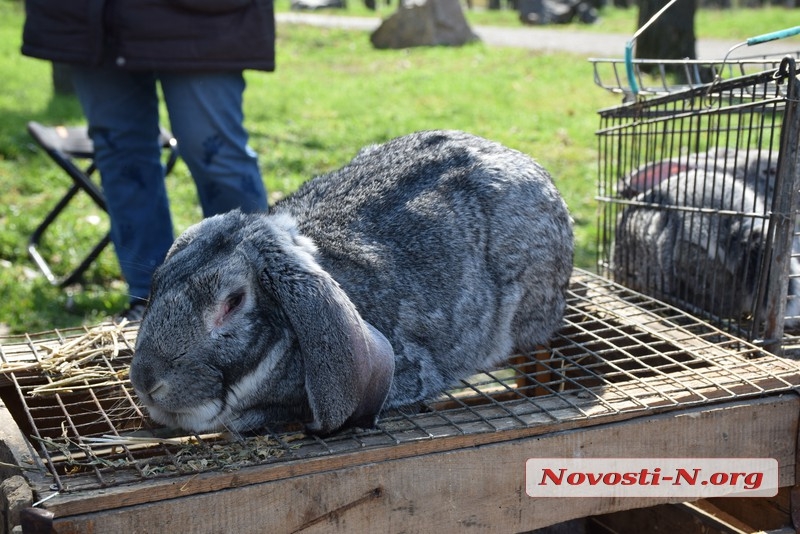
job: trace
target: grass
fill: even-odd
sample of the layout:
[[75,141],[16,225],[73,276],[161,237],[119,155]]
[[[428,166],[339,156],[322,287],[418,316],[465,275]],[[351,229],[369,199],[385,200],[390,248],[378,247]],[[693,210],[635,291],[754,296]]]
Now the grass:
[[[595,187],[597,110],[618,103],[618,98],[593,86],[591,67],[585,58],[567,54],[544,54],[508,48],[495,49],[479,43],[459,48],[423,48],[395,51],[375,51],[364,33],[285,25],[278,29],[278,70],[274,73],[248,72],[245,111],[252,146],[259,154],[264,179],[274,199],[289,193],[306,179],[345,164],[364,144],[383,141],[412,131],[431,128],[453,128],[466,130],[501,142],[534,156],[551,171],[576,220],[576,264],[591,267],[595,256]],[[68,180],[32,143],[25,130],[26,121],[77,124],[83,120],[75,98],[52,95],[49,63],[20,56],[19,51],[23,13],[21,1],[0,0],[0,245],[0,333],[34,332],[97,322],[122,308],[127,300],[113,251],[109,248],[89,270],[82,285],[63,290],[50,286],[27,257],[26,242],[36,225],[68,186]],[[58,273],[75,262],[105,228],[105,216],[81,197],[42,245]],[[180,162],[168,181],[176,228],[179,232],[200,219],[194,187],[186,168]],[[519,24],[507,19],[512,12],[468,12],[473,23]],[[579,26],[589,32],[624,16],[635,20],[635,10],[615,10],[596,27]],[[375,15],[355,8],[345,14]],[[278,9],[288,9],[288,0],[278,0]],[[754,16],[750,17],[750,28],[759,28]]]

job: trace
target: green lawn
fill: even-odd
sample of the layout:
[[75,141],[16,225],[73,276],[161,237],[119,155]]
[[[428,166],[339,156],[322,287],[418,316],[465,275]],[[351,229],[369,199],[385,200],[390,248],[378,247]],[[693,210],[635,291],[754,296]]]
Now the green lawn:
[[[552,172],[576,219],[577,264],[589,268],[595,259],[595,187],[597,110],[618,103],[618,99],[593,85],[591,66],[585,58],[566,54],[542,54],[524,50],[492,48],[479,43],[459,48],[424,48],[395,51],[374,51],[365,33],[281,25],[278,30],[278,70],[274,73],[248,72],[245,112],[252,145],[259,154],[263,175],[273,199],[291,192],[304,180],[344,164],[365,144],[378,142],[416,130],[432,128],[463,129],[507,144],[535,157]],[[25,130],[26,121],[35,120],[50,124],[82,122],[81,110],[73,98],[52,95],[49,63],[21,57],[19,50],[23,14],[20,1],[0,0],[0,235],[0,333],[33,332],[97,322],[122,308],[127,301],[112,250],[107,250],[88,273],[85,284],[64,290],[51,287],[27,258],[27,237],[68,185],[68,181],[32,143]],[[43,244],[58,271],[73,263],[104,229],[105,217],[83,198]],[[193,183],[181,163],[168,181],[177,229],[181,230],[200,219]],[[634,26],[636,10],[611,10],[596,27],[576,26],[589,31],[623,31],[623,25]],[[474,11],[467,15],[476,24],[516,24],[513,13]],[[355,6],[344,14],[372,15],[352,2]],[[279,0],[278,9],[288,9],[288,0]],[[760,21],[749,26],[758,32]]]

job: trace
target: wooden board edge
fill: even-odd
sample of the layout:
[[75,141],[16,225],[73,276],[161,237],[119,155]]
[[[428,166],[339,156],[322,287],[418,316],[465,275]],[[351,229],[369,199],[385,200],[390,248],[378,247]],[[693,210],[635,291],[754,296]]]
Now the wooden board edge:
[[793,486],[800,396],[786,395],[678,412],[539,436],[336,469],[245,486],[133,506],[121,499],[116,509],[103,512],[85,511],[75,515],[56,514],[57,532],[124,531],[136,528],[163,526],[165,516],[194,532],[234,531],[239,532],[348,532],[365,530],[396,531],[450,531],[467,527],[475,531],[525,531],[589,515],[689,500],[685,498],[597,498],[577,499],[529,498],[524,491],[524,462],[527,457],[605,457],[625,455],[632,457],[699,457],[770,456],[780,461],[780,486]]

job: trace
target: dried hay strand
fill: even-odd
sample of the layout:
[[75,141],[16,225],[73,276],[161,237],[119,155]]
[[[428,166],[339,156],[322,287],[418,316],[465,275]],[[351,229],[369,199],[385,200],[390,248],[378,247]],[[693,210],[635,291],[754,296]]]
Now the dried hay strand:
[[87,330],[84,334],[58,343],[48,342],[30,343],[34,360],[8,361],[0,361],[0,375],[15,373],[37,374],[47,378],[47,383],[34,387],[27,394],[31,396],[39,396],[73,392],[80,389],[87,389],[105,386],[119,385],[128,380],[128,368],[115,369],[110,363],[129,347],[130,329],[125,329],[127,322],[118,323],[105,323]]
[[[104,435],[97,437],[84,437],[77,440],[69,437],[66,428],[62,426],[63,434],[57,438],[37,438],[51,453],[50,462],[67,466],[67,472],[89,467],[118,469],[134,467],[145,477],[167,474],[196,473],[212,470],[235,470],[281,457],[288,452],[285,444],[304,439],[305,435],[301,433],[281,437],[282,443],[270,436],[254,436],[243,439],[230,440],[222,433],[162,438],[147,436]],[[170,454],[147,456],[137,459],[131,457],[133,451],[168,445],[173,450]]]

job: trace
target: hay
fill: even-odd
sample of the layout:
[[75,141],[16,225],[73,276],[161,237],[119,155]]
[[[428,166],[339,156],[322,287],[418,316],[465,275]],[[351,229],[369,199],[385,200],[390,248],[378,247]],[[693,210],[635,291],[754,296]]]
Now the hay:
[[[94,469],[98,470],[135,468],[144,478],[166,474],[190,474],[216,469],[233,470],[281,457],[294,447],[286,444],[306,438],[300,433],[282,437],[278,440],[267,436],[256,436],[243,438],[222,433],[199,435],[194,434],[160,437],[141,429],[129,434],[90,436],[73,435],[78,430],[62,422],[60,435],[31,436],[48,451],[42,461],[60,468],[66,475]],[[26,395],[32,397],[71,393],[108,386],[130,388],[129,365],[121,360],[115,362],[119,356],[130,356],[136,330],[121,324],[105,323],[86,330],[83,334],[55,341],[27,342],[32,358],[0,361],[0,375],[35,376],[43,383],[26,387]]]
[[35,361],[0,361],[0,375],[15,373],[36,374],[47,378],[47,383],[34,387],[27,394],[31,396],[39,396],[73,392],[78,390],[119,384],[128,380],[128,368],[116,369],[110,364],[126,347],[125,327],[126,321],[119,324],[106,323],[87,330],[85,334],[67,340],[57,344],[51,342],[32,344]]
[[[198,473],[210,470],[236,470],[249,466],[260,464],[267,460],[282,457],[287,451],[284,444],[305,439],[305,435],[300,433],[282,437],[282,443],[268,436],[255,436],[237,440],[227,440],[223,434],[210,434],[199,436],[183,436],[172,438],[162,438],[138,436],[106,435],[98,437],[83,437],[79,441],[69,437],[66,432],[58,438],[41,438],[37,439],[52,453],[49,461],[55,464],[61,464],[67,467],[66,472],[75,472],[83,468],[112,468],[116,469],[134,467],[146,478],[169,473],[180,474]],[[131,453],[162,445],[171,446],[171,454],[161,454],[135,459]]]

